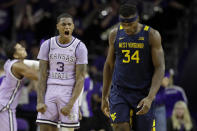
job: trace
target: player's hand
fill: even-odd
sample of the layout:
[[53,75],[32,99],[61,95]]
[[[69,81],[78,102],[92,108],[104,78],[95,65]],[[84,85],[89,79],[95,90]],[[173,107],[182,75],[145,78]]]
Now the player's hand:
[[101,109],[106,116],[109,117],[110,116],[109,107],[109,102],[107,98],[106,99],[102,98]]
[[37,111],[42,113],[42,115],[45,111],[46,113],[47,106],[43,103],[38,103],[36,109],[37,107]]
[[70,113],[72,109],[73,105],[69,104],[66,105],[66,106],[61,109],[61,113],[66,116],[68,116]]
[[138,108],[142,108],[135,114],[138,115],[142,115],[146,114],[149,110],[151,106],[152,102],[152,100],[147,97],[146,97],[140,101],[137,107]]

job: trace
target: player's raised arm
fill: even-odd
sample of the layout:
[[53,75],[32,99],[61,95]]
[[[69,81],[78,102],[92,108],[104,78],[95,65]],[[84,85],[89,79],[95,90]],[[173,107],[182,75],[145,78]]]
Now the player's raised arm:
[[110,89],[110,85],[112,80],[112,76],[114,68],[115,59],[114,50],[114,44],[117,32],[117,28],[116,28],[112,30],[109,35],[109,48],[107,58],[104,66],[103,77],[103,82],[102,99],[102,104],[101,108],[105,115],[109,116],[109,111],[108,98]]

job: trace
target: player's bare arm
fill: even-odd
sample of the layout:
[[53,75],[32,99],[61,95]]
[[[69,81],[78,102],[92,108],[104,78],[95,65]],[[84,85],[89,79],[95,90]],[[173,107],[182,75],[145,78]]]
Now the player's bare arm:
[[165,68],[164,55],[163,49],[161,43],[161,37],[158,31],[153,29],[151,29],[149,35],[149,41],[151,48],[152,60],[154,68],[154,74],[153,74],[151,86],[148,96],[144,99],[138,104],[138,107],[141,107],[142,105],[142,109],[136,114],[143,114],[147,113],[150,108],[152,102],[155,96],[158,91],[161,84],[162,79],[164,75]]
[[17,62],[13,64],[12,68],[12,72],[16,77],[20,79],[24,77],[25,77],[32,80],[38,80],[38,78],[37,71],[34,69],[29,67],[22,62],[20,61],[21,62]]
[[102,99],[102,103],[101,108],[105,115],[108,116],[109,116],[109,109],[108,98],[110,90],[110,85],[112,80],[112,76],[114,68],[115,59],[114,50],[114,44],[116,37],[117,32],[117,28],[116,28],[112,30],[109,35],[109,48],[107,58],[104,66],[103,77],[103,82]]
[[87,69],[87,65],[85,64],[77,64],[76,67],[76,83],[72,93],[72,96],[69,102],[65,107],[61,109],[62,114],[66,115],[65,116],[69,115],[72,108],[74,104],[80,95],[83,88],[85,76]]
[[39,79],[38,84],[39,86],[37,90],[37,96],[38,94],[37,103],[38,103],[37,106],[37,111],[43,113],[46,111],[46,105],[44,103],[44,97],[46,89],[47,83],[48,71],[47,73],[48,67],[48,61],[42,60],[38,61],[40,62],[39,65]]
[[152,77],[152,82],[150,90],[148,97],[151,99],[154,99],[155,96],[158,91],[161,84],[161,82],[164,76],[165,66],[164,58],[164,54],[163,49],[161,43],[161,37],[158,31],[154,30],[153,29],[150,33],[150,40],[149,40],[151,45],[151,49],[153,65],[155,70],[154,69],[153,79]]

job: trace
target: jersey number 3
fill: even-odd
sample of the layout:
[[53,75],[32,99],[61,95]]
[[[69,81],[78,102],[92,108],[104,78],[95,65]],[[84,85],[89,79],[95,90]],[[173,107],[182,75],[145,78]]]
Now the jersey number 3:
[[128,63],[132,60],[137,62],[135,63],[139,63],[140,58],[139,57],[139,50],[136,50],[131,56],[130,54],[130,50],[122,50],[122,53],[126,54],[123,56],[127,58],[128,59],[123,59],[122,62],[124,63]]
[[64,63],[62,62],[57,62],[57,65],[60,67],[56,68],[57,71],[62,72],[64,71]]

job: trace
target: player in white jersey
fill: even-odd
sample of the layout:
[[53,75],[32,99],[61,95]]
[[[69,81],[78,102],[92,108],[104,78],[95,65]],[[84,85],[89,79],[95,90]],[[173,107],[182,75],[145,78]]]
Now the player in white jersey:
[[60,15],[57,19],[57,30],[59,31],[59,35],[51,38],[47,40],[41,45],[39,53],[37,58],[40,60],[39,72],[39,86],[37,104],[38,117],[36,122],[40,124],[40,131],[58,131],[57,125],[62,126],[62,130],[73,130],[79,126],[79,103],[78,99],[83,87],[86,70],[86,66],[88,62],[87,57],[88,53],[85,44],[78,39],[72,35],[74,28],[73,17],[66,13]]
[[9,58],[4,65],[5,76],[0,86],[0,130],[3,131],[17,131],[17,127],[15,111],[16,109],[21,91],[21,84],[24,77],[34,80],[38,80],[37,71],[32,68],[28,67],[25,63],[24,65],[24,59],[27,55],[25,48],[21,45],[17,43],[10,43],[6,45],[6,49],[5,49],[7,57]]

